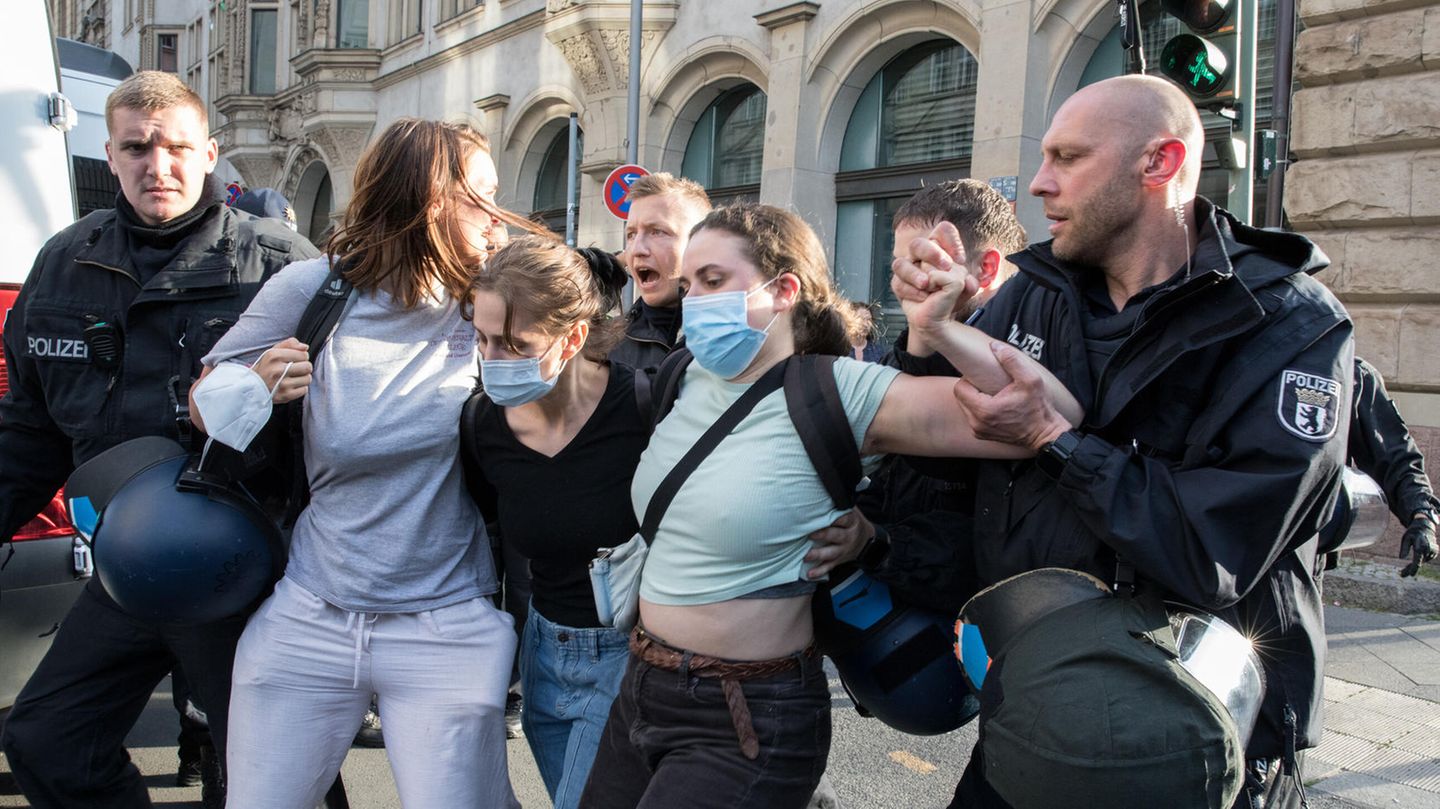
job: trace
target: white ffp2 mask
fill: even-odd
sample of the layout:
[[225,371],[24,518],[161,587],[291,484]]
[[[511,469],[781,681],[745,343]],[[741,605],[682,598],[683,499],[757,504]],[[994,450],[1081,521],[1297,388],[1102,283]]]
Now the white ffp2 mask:
[[262,377],[249,366],[237,363],[225,362],[214,367],[196,387],[193,394],[196,408],[209,436],[214,440],[239,451],[244,451],[269,420],[273,407],[272,396],[293,363],[288,363],[273,387],[267,387]]

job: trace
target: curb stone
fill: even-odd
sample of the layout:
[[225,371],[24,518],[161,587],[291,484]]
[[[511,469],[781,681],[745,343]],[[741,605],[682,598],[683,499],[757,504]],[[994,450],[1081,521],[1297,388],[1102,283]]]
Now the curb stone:
[[1324,573],[1322,584],[1324,601],[1331,605],[1408,615],[1440,614],[1440,582],[1421,577],[1400,578],[1398,566],[1354,558],[1342,558],[1338,568]]

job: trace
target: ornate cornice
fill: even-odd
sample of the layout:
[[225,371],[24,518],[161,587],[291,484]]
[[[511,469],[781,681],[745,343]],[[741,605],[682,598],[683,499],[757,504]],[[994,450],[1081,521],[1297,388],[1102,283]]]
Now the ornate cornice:
[[[546,9],[545,35],[560,51],[573,70],[586,96],[602,97],[628,90],[630,34],[629,29],[630,4],[626,2],[587,0],[550,0]],[[655,42],[675,24],[678,2],[648,2],[644,4],[641,51],[653,51]]]

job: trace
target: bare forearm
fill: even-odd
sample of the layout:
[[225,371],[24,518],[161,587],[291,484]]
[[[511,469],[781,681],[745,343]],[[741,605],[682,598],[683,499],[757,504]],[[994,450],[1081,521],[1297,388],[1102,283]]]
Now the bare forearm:
[[[947,321],[942,324],[934,324],[923,329],[911,329],[912,347],[917,343],[941,354],[977,389],[988,394],[993,394],[1009,383],[1010,379],[999,363],[990,347],[992,338],[976,329],[954,321]],[[918,355],[914,347],[907,349],[912,355]]]

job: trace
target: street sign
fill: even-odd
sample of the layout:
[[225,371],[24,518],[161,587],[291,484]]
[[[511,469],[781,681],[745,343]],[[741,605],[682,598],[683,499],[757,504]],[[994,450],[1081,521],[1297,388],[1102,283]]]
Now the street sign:
[[641,177],[645,176],[650,172],[638,165],[628,164],[617,167],[606,178],[602,187],[602,194],[605,205],[611,214],[622,220],[627,219],[630,206],[627,196],[631,185]]
[[231,182],[226,187],[226,200],[225,205],[233,207],[238,198],[242,195],[243,191],[239,183],[235,182]]

